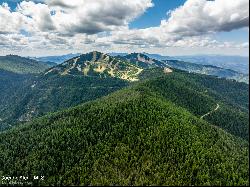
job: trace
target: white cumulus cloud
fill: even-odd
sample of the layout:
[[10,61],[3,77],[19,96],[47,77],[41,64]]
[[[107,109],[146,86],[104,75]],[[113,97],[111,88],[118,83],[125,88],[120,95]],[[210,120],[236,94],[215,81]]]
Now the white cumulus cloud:
[[[158,46],[160,47],[165,46],[175,46],[186,47],[184,46],[193,47],[195,46],[200,47],[234,47],[232,41],[229,46],[225,41],[221,43],[207,36],[208,34],[220,32],[225,32],[249,26],[249,0],[216,0],[212,1],[204,0],[187,0],[185,4],[168,13],[170,18],[162,20],[160,25],[158,27],[154,27],[143,29],[136,29],[132,30],[126,29],[116,32],[112,32],[111,36],[101,39],[102,41],[106,39],[107,42],[111,42],[119,44]],[[235,47],[246,46],[248,45],[237,44]]]
[[166,32],[171,33],[179,34],[185,36],[189,36],[200,35],[213,32],[228,31],[240,28],[249,26],[249,0],[216,0],[212,1],[202,0],[188,0],[184,5],[170,12],[170,18],[167,20],[163,20],[160,27]]
[[4,4],[0,5],[0,34],[3,33],[10,33],[10,32],[14,33],[19,32],[19,31],[22,27],[24,22],[24,16],[21,14],[17,12],[11,12],[10,8],[7,3],[2,3]]
[[1,49],[5,48],[18,50],[22,48],[37,49],[75,49],[99,47],[103,47],[112,49],[121,48],[128,48],[132,49],[145,48],[156,48],[160,49],[172,47],[201,48],[233,48],[244,49],[249,48],[248,42],[239,43],[231,42],[220,42],[212,37],[212,33],[222,32],[226,32],[245,27],[249,27],[249,0],[188,0],[181,6],[169,12],[166,19],[161,20],[161,24],[156,27],[151,27],[143,29],[130,29],[128,24],[146,12],[149,8],[154,6],[152,0],[48,0],[9,0],[5,2],[17,2],[18,4],[15,10],[10,8],[7,3],[0,4],[0,43]]

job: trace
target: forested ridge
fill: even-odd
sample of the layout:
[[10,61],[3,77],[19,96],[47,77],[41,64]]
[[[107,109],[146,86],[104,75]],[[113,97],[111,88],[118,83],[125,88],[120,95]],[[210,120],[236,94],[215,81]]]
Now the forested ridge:
[[193,113],[196,117],[200,117],[215,108],[218,103],[220,107],[216,112],[204,118],[210,123],[220,127],[229,132],[235,135],[248,140],[249,138],[249,113],[248,109],[249,97],[249,89],[247,84],[243,83],[239,83],[233,80],[219,79],[211,76],[195,74],[189,74],[183,71],[175,70],[175,72],[166,76],[162,76],[158,78],[149,80],[144,83],[150,90],[157,92],[164,97],[177,105],[182,107]]
[[[203,103],[204,108],[193,105],[188,101],[184,102],[186,96],[191,96],[187,89],[193,84],[186,82],[175,83],[184,76],[182,71],[173,74],[135,84],[127,88],[104,97],[64,111],[55,113],[36,119],[31,122],[21,125],[0,134],[0,174],[14,176],[45,176],[45,180],[31,180],[32,184],[51,185],[248,185],[248,161],[248,142],[240,138],[241,134],[232,135],[226,127],[221,125],[222,129],[213,124],[198,118],[218,101],[209,96],[210,90],[204,98],[200,97],[197,101],[207,101],[207,105]],[[199,97],[199,93],[204,91],[202,87],[193,91],[194,97]],[[178,88],[183,88],[183,94]],[[183,98],[180,102],[178,96]],[[182,84],[186,85],[184,89]]]
[[49,68],[50,67],[56,65],[56,64],[48,62],[41,62],[27,58],[18,56],[16,55],[8,55],[6,56],[0,56],[0,70],[3,70],[15,73],[22,74],[29,74],[33,73],[33,74],[42,72]]

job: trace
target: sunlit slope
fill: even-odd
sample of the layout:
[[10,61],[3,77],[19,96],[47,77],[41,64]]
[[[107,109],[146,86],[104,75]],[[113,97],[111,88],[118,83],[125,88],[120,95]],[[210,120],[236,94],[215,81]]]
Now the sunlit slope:
[[68,60],[61,64],[55,67],[48,70],[45,74],[49,74],[70,75],[78,75],[94,77],[113,77],[133,82],[134,81],[139,81],[138,76],[143,70],[143,69],[124,60],[117,58],[96,51],[78,56]]

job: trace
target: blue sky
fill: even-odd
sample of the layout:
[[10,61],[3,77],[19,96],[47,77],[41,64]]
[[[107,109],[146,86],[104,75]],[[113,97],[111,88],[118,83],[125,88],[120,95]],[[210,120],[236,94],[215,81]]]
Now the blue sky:
[[[230,54],[249,56],[249,46],[248,42],[249,38],[249,0],[242,0],[237,3],[233,0],[217,0],[213,1],[199,0],[124,0],[122,4],[120,0],[108,0],[102,1],[98,0],[76,0],[72,1],[64,0],[35,0],[31,1],[15,0],[0,0],[0,30],[1,48],[0,55],[3,54],[13,53],[32,56],[32,55],[41,56],[45,53],[52,55],[59,54],[81,52],[89,50],[99,50],[105,52],[142,52],[157,53],[167,55],[219,54],[232,55]],[[55,15],[50,14],[51,10],[55,10]],[[16,9],[17,1],[21,8]],[[10,10],[5,5],[1,5],[2,3],[6,3]]]
[[151,27],[160,25],[160,21],[167,18],[167,12],[172,10],[184,4],[185,0],[153,0],[154,6],[155,7],[150,8],[141,16],[133,21],[130,25],[131,28],[139,28],[137,29]]

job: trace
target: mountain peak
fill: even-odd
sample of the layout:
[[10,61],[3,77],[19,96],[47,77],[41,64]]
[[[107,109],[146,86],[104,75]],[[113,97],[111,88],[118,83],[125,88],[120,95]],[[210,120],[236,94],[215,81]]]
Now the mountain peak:
[[[80,55],[80,57],[81,58],[85,61],[93,61],[93,62],[102,60],[108,57],[109,55],[103,53],[98,51],[94,51],[84,54]],[[79,57],[75,57],[75,58],[79,58]]]
[[88,76],[95,76],[93,77],[99,76],[100,78],[113,77],[125,80],[132,81],[137,81],[138,79],[138,75],[144,70],[126,61],[119,58],[113,57],[103,53],[97,51],[93,51],[93,52],[86,53],[68,60],[61,64],[53,68],[52,68],[45,73],[45,75],[47,74],[54,73],[62,75],[70,75],[77,76],[75,75]]
[[99,51],[92,51],[85,54],[81,54],[84,55],[89,55],[87,54],[94,55],[106,55],[106,54]]
[[144,68],[161,67],[161,68],[166,67],[166,64],[164,62],[151,58],[145,54],[141,53],[132,53],[127,55],[123,57],[120,58],[126,59],[130,62],[136,65],[137,66]]

